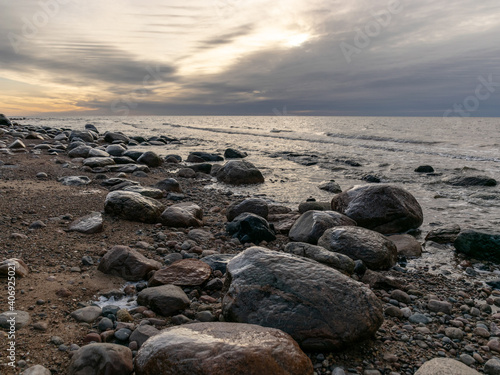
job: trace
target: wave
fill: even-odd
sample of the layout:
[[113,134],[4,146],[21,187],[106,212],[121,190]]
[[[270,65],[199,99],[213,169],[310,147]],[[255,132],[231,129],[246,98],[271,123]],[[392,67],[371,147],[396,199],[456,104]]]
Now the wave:
[[419,140],[401,139],[394,138],[388,137],[384,137],[369,135],[352,135],[337,133],[326,133],[326,136],[334,138],[351,139],[356,139],[373,141],[386,142],[404,143],[413,144],[417,144],[430,145],[442,143],[443,142],[437,141],[423,141]]

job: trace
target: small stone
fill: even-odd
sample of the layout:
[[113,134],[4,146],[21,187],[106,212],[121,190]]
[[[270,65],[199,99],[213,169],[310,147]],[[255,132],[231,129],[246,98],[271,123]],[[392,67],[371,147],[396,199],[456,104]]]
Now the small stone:
[[488,360],[484,366],[484,373],[488,375],[500,375],[500,360],[496,358],[493,358]]

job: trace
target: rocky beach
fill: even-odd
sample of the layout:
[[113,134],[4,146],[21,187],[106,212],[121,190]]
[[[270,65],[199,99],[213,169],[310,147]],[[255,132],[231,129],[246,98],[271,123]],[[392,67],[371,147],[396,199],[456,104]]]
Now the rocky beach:
[[[230,190],[242,186],[257,186],[265,181],[262,166],[246,161],[247,153],[234,146],[221,153],[207,148],[181,155],[172,151],[182,140],[162,132],[153,137],[107,131],[83,122],[78,129],[22,124],[0,117],[0,280],[2,287],[0,297],[0,374],[179,374],[333,374],[500,374],[500,280],[492,279],[500,259],[500,233],[462,228],[453,222],[421,232],[426,212],[406,187],[364,178],[357,187],[345,189],[328,180],[322,187],[330,199],[278,205],[255,194],[241,195]],[[440,265],[419,262],[426,254],[444,252],[454,251],[454,276],[430,271]],[[449,186],[496,187],[495,179],[476,175],[446,180]],[[433,174],[432,166],[422,165],[416,173]],[[150,145],[163,150],[162,154],[139,147]],[[214,180],[228,188],[224,190],[213,189]],[[15,285],[10,285],[15,268]]]

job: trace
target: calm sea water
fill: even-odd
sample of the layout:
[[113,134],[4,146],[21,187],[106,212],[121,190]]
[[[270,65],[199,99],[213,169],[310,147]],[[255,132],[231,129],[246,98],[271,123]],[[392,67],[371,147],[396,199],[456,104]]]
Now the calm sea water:
[[[367,183],[362,179],[367,175],[378,176],[382,182],[400,185],[415,195],[423,208],[425,217],[423,232],[437,225],[455,223],[463,227],[498,229],[500,222],[500,187],[453,187],[440,182],[443,178],[465,174],[485,175],[500,180],[500,118],[473,118],[449,121],[442,118],[368,117],[305,117],[285,116],[251,117],[95,117],[43,118],[28,118],[21,123],[80,129],[87,123],[92,123],[102,132],[109,130],[144,136],[169,135],[182,139],[182,144],[163,147],[137,147],[141,149],[149,148],[163,155],[176,153],[185,158],[190,151],[224,152],[227,147],[234,147],[249,153],[248,159],[262,170],[266,178],[265,185],[230,189],[237,194],[260,195],[270,200],[294,207],[311,196],[319,200],[330,200],[332,195],[317,188],[321,182],[333,179],[345,190],[350,186]],[[433,166],[437,175],[430,176],[413,172],[416,167],[425,164]],[[214,182],[213,187],[225,190],[230,188]]]

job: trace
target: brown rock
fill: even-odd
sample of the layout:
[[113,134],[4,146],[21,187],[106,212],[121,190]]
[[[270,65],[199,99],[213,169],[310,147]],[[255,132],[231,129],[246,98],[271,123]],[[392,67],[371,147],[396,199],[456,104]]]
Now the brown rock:
[[361,281],[364,283],[369,285],[371,289],[382,289],[386,290],[397,289],[404,289],[404,285],[396,279],[380,274],[382,273],[371,271],[372,270],[367,270],[364,275]]
[[441,301],[433,299],[431,299],[428,304],[428,309],[433,312],[442,312],[446,314],[451,315],[452,311],[452,307],[451,303],[445,301]]
[[11,258],[0,262],[0,277],[7,277],[12,276],[12,271],[14,271],[16,277],[25,277],[29,274],[29,270],[27,265],[25,264],[23,260],[15,258]]
[[179,375],[207,375],[211,374],[224,375],[242,374],[251,375],[271,374],[276,375],[313,375],[313,367],[311,361],[300,349],[295,341],[287,334],[276,329],[262,327],[254,325],[229,323],[198,323],[169,328],[146,342],[139,351],[136,358],[136,375],[174,374]]
[[68,375],[98,374],[121,375],[129,375],[134,371],[132,352],[129,348],[120,345],[96,343],[84,346],[74,353],[68,369]]
[[158,262],[147,258],[138,252],[126,246],[113,246],[104,256],[99,263],[98,270],[104,273],[120,276],[129,281],[138,281],[144,279],[150,271],[159,269],[162,265]]
[[169,206],[161,215],[161,221],[163,225],[171,227],[199,227],[203,225],[203,212],[201,208],[197,205],[193,203],[189,202],[185,202]]
[[480,375],[480,373],[461,362],[450,358],[435,358],[431,360],[424,363],[418,370],[414,375]]
[[207,263],[194,259],[182,259],[165,268],[156,271],[153,276],[149,281],[149,286],[155,286],[169,284],[180,286],[197,286],[202,284],[208,280],[211,274],[211,268]]
[[140,292],[137,299],[137,303],[143,306],[148,306],[155,312],[164,316],[171,316],[188,307],[190,302],[188,297],[180,287],[172,285],[164,285],[156,287],[150,287],[145,289]]
[[422,247],[420,243],[411,235],[404,234],[402,235],[396,235],[388,236],[389,239],[395,244],[397,249],[398,255],[403,255],[407,257],[420,257],[422,253]]

